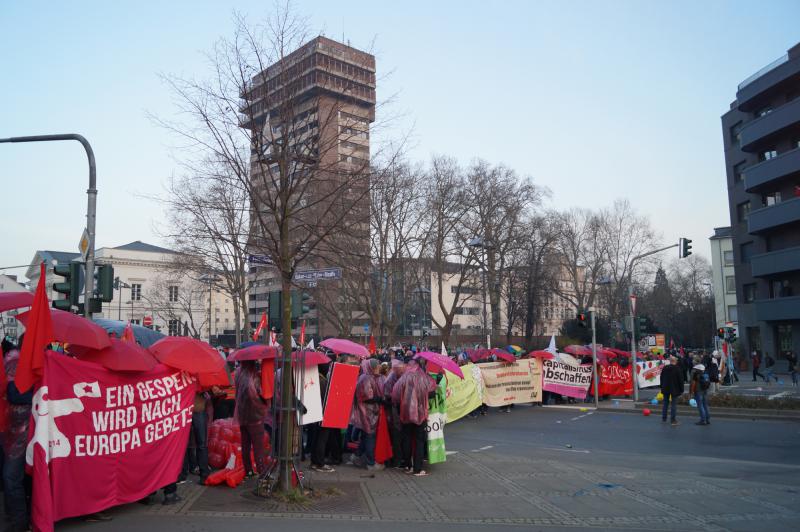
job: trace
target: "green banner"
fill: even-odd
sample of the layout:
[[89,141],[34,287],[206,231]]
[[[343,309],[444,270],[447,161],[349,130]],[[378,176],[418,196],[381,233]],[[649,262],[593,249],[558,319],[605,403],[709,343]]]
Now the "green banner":
[[464,375],[464,380],[449,374],[446,389],[446,412],[447,422],[453,422],[465,416],[477,408],[482,404],[482,379],[480,369],[475,365],[470,363],[460,367]]
[[444,433],[443,429],[447,419],[445,398],[446,394],[446,382],[444,377],[437,387],[435,396],[429,400],[429,414],[427,424],[428,460],[429,464],[444,462],[446,458],[444,437]]

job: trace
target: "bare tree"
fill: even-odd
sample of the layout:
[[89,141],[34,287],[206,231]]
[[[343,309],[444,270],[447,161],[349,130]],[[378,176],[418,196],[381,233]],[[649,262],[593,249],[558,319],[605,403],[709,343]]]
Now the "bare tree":
[[142,295],[142,299],[150,306],[151,312],[162,320],[168,323],[173,322],[176,328],[167,332],[173,335],[182,335],[186,333],[195,338],[200,338],[209,326],[210,315],[207,311],[207,303],[210,296],[208,286],[184,275],[178,270],[170,269],[164,271],[154,278],[152,286]]
[[467,238],[479,237],[483,250],[482,257],[491,312],[491,324],[490,333],[493,337],[501,333],[501,316],[500,307],[502,287],[506,285],[506,278],[511,270],[507,267],[514,250],[520,248],[520,228],[531,210],[540,205],[542,197],[547,191],[536,186],[527,178],[520,178],[515,171],[502,165],[491,165],[485,161],[478,159],[469,168],[467,174],[467,200],[471,207],[465,217],[464,228],[472,234],[462,235]]
[[[341,65],[313,54],[317,46],[330,46],[329,41],[315,40],[308,47],[293,53],[311,37],[306,20],[295,15],[287,4],[277,6],[275,11],[263,24],[251,25],[237,14],[232,37],[218,41],[209,57],[213,75],[207,80],[168,78],[181,110],[189,117],[189,124],[164,123],[194,147],[225,168],[225,173],[244,191],[250,203],[248,251],[267,256],[279,281],[282,295],[282,322],[290,333],[292,279],[300,266],[326,264],[337,250],[348,249],[357,255],[368,240],[369,224],[367,204],[370,178],[369,153],[362,142],[374,118],[368,110],[375,101],[374,63],[367,54],[351,53],[347,75],[331,73]],[[284,410],[278,456],[280,489],[290,490],[292,445],[296,428],[293,424],[295,404],[290,366],[291,334],[283,334],[284,357],[277,364],[282,370],[276,400]]]
[[560,276],[562,265],[556,248],[559,236],[559,217],[557,213],[547,212],[543,214],[531,217],[522,228],[522,248],[524,256],[524,265],[525,275],[523,284],[525,307],[524,314],[525,318],[524,333],[527,348],[532,348],[532,341],[536,328],[541,326],[543,316],[541,310],[548,299],[554,297]]
[[586,209],[572,209],[559,214],[557,247],[562,271],[568,281],[569,288],[565,289],[557,285],[556,290],[560,296],[571,303],[577,312],[584,311],[594,304],[599,280],[604,273],[606,256],[603,246],[603,224],[600,215]]

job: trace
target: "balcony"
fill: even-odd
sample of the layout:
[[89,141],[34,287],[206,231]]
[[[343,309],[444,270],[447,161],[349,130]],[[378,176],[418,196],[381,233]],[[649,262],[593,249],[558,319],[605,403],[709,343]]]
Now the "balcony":
[[752,234],[757,234],[776,227],[800,221],[800,198],[794,198],[789,200],[756,210],[750,212],[748,219],[748,232]]
[[752,166],[744,170],[744,179],[746,192],[754,192],[761,187],[772,183],[780,179],[795,173],[800,173],[800,148],[796,148],[782,154],[777,157]]
[[758,300],[754,301],[755,315],[757,320],[762,321],[771,321],[800,320],[800,296],[794,296],[764,300]]
[[755,255],[751,257],[751,269],[753,277],[762,277],[791,271],[800,270],[800,247],[793,247],[776,251]]
[[757,102],[757,98],[777,85],[781,84],[793,77],[800,76],[800,61],[796,58],[790,58],[788,53],[760,70],[741,83],[738,88],[737,99],[739,109],[746,112],[751,111]]
[[751,152],[755,151],[758,145],[764,143],[787,128],[800,123],[800,97],[777,108],[771,112],[746,124],[742,129],[740,133],[740,143],[742,151]]

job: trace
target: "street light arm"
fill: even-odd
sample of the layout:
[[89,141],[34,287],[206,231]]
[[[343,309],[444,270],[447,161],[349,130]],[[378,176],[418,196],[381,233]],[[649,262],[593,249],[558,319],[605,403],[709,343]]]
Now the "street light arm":
[[88,246],[86,258],[86,263],[84,297],[84,316],[91,319],[91,306],[90,301],[94,292],[94,263],[95,241],[96,211],[96,198],[97,194],[96,183],[96,167],[94,154],[90,144],[86,138],[78,134],[71,133],[67,134],[43,135],[0,138],[0,143],[39,142],[73,140],[80,142],[86,151],[89,165],[89,187],[87,191],[88,198],[86,231],[88,235]]

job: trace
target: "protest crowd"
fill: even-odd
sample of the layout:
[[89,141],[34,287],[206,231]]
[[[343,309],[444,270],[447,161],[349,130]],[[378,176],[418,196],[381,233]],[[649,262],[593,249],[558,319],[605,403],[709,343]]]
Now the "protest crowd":
[[[10,530],[52,530],[55,521],[74,516],[90,521],[111,519],[103,510],[130,502],[172,504],[179,502],[177,485],[190,480],[206,485],[236,486],[252,476],[258,489],[273,476],[284,409],[275,407],[280,394],[283,351],[273,333],[228,352],[189,337],[148,338],[130,323],[107,329],[70,313],[50,311],[44,299],[18,318],[26,324],[26,333],[16,343],[4,339],[0,416],[4,502]],[[638,354],[634,374],[629,352],[598,347],[595,377],[593,350],[585,346],[568,346],[558,353],[553,337],[548,349],[526,353],[516,345],[502,349],[477,346],[450,350],[407,344],[377,348],[372,337],[368,347],[345,339],[326,339],[316,347],[301,334],[291,360],[295,414],[288,420],[298,429],[290,452],[297,468],[296,482],[302,484],[301,463],[308,459],[308,470],[324,475],[344,466],[379,471],[390,467],[420,478],[435,473],[430,466],[446,461],[444,427],[449,422],[486,415],[490,406],[507,413],[515,404],[592,401],[595,384],[601,397],[632,395],[634,375],[639,387],[660,386],[663,398],[662,420],[675,423],[675,402],[687,381],[700,415],[699,425],[711,424],[705,395],[729,376],[719,353]],[[93,481],[80,482],[89,472]]]

